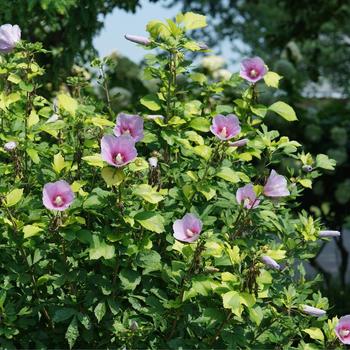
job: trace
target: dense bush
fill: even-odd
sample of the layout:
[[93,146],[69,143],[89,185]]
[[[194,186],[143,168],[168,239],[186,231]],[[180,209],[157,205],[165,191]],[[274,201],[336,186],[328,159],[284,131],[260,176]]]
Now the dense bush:
[[[205,16],[188,13],[166,22],[152,21],[146,26],[151,38],[127,37],[149,49],[157,49],[158,55],[148,54],[144,77],[158,86],[157,93],[147,95],[129,112],[143,115],[119,114],[115,124],[106,77],[102,73],[100,83],[107,96],[107,107],[85,93],[86,83],[78,78],[70,79],[71,94],[60,92],[54,104],[37,94],[44,70],[35,63],[35,53],[44,51],[39,44],[18,43],[16,51],[1,58],[2,91],[0,96],[2,149],[1,154],[1,271],[3,276],[0,295],[0,343],[3,348],[60,348],[76,346],[82,348],[287,348],[309,349],[336,348],[339,343],[337,336],[346,342],[349,328],[346,317],[336,328],[337,317],[327,320],[328,301],[315,289],[318,279],[307,282],[301,261],[316,256],[319,244],[318,237],[337,236],[338,232],[322,230],[322,224],[304,211],[298,211],[298,200],[304,187],[309,187],[321,170],[333,168],[334,162],[325,155],[303,154],[299,144],[266,127],[263,122],[267,113],[275,113],[290,122],[297,119],[293,108],[279,100],[268,107],[258,103],[260,86],[278,87],[279,75],[268,71],[262,60],[257,58],[243,61],[241,74],[217,81],[191,68],[192,62],[186,59],[187,52],[205,52],[207,48],[189,38],[185,32],[205,26]],[[225,105],[223,93],[227,89],[240,90],[241,97]],[[93,64],[103,70],[103,61],[95,60]]]

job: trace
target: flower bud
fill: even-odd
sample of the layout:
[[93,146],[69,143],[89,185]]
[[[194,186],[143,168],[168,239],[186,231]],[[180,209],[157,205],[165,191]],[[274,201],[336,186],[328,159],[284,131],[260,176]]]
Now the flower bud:
[[134,332],[137,331],[138,327],[138,323],[134,320],[132,320],[130,326],[129,325],[130,330]]
[[158,163],[158,159],[155,157],[150,157],[148,160],[149,164],[151,168],[156,168]]
[[238,140],[233,142],[230,142],[228,143],[230,147],[241,147],[246,145],[248,141],[249,140],[245,138],[245,139]]
[[149,115],[145,117],[147,118],[145,119],[150,120],[154,120],[159,119],[164,120],[164,116],[160,115]]
[[303,307],[302,311],[307,314],[313,316],[320,317],[326,314],[326,311],[318,308],[306,305],[303,305]]
[[264,255],[266,256],[262,256],[261,259],[262,262],[269,267],[273,268],[274,269],[279,270],[281,268],[279,264],[273,259],[271,257]]
[[147,45],[151,44],[151,42],[148,38],[141,36],[125,34],[124,38],[130,41],[138,44],[147,46]]
[[48,123],[52,123],[56,122],[59,118],[59,115],[55,113],[53,113],[51,117],[45,122]]
[[7,152],[11,152],[17,148],[17,142],[15,141],[10,141],[6,143],[5,143],[3,147],[4,147],[4,148]]
[[303,171],[307,173],[311,172],[312,170],[313,172],[313,169],[311,165],[304,165],[302,168]]
[[332,230],[323,230],[325,231],[320,231],[319,233],[319,237],[338,237],[342,234],[338,231]]
[[209,50],[209,47],[204,43],[198,43],[199,46],[201,50]]

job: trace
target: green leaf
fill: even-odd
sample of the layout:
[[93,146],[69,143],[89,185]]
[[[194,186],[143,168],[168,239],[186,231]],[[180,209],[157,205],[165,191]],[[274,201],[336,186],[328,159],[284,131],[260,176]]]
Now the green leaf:
[[156,191],[156,189],[147,184],[140,184],[142,185],[137,185],[133,187],[133,194],[134,194],[144,199],[144,200],[153,204],[155,204],[163,200],[164,199],[162,195],[160,193]]
[[207,83],[207,78],[205,74],[196,72],[194,72],[189,75],[190,79],[191,79],[196,82],[197,82],[201,85],[203,85],[206,81]]
[[59,107],[74,116],[76,115],[76,111],[78,107],[78,104],[76,100],[69,96],[65,94],[59,94],[57,98],[58,98],[58,103]]
[[30,237],[38,235],[43,229],[37,226],[33,225],[25,225],[22,229],[22,230],[24,234],[24,238],[26,239]]
[[312,181],[309,179],[299,179],[298,181],[303,187],[310,188],[311,190],[312,186]]
[[144,228],[153,232],[159,233],[164,232],[164,220],[162,216],[153,212],[149,212],[145,211],[139,213],[135,215],[134,219],[140,223]]
[[216,194],[216,190],[208,185],[202,184],[197,184],[197,189],[200,193],[204,195],[207,201],[211,200]]
[[17,75],[13,73],[12,73],[8,76],[7,80],[15,84],[19,84],[22,81],[20,77]]
[[147,161],[144,159],[140,157],[137,157],[133,162],[129,164],[128,168],[131,172],[135,172],[149,169],[149,165]]
[[305,329],[302,331],[308,334],[309,334],[310,337],[315,340],[320,340],[322,343],[324,340],[324,335],[321,329],[320,329],[316,327],[310,327],[312,328]]
[[104,316],[106,312],[106,306],[105,302],[102,302],[98,303],[94,310],[94,313],[98,321],[99,324],[100,322]]
[[104,167],[106,168],[103,168],[101,173],[102,177],[106,183],[109,187],[113,186],[117,186],[121,184],[123,181],[125,177],[123,170],[121,169],[109,167]]
[[76,317],[74,317],[69,325],[65,334],[65,339],[67,339],[69,346],[70,350],[73,347],[76,341],[79,336],[79,332],[78,325]]
[[27,153],[31,159],[35,164],[39,164],[40,162],[40,158],[37,151],[34,149],[29,148],[29,149],[26,150]]
[[161,109],[161,105],[160,101],[156,95],[154,94],[150,94],[145,96],[140,100],[140,103],[152,111],[158,111]]
[[226,167],[222,167],[216,175],[216,176],[221,178],[232,183],[236,183],[240,182],[240,179],[239,174],[230,168]]
[[97,154],[90,156],[86,156],[82,158],[85,161],[90,165],[95,167],[99,167],[103,168],[104,166],[104,162],[101,156],[101,154]]
[[107,245],[104,240],[102,240],[99,236],[95,235],[92,236],[92,241],[90,246],[89,253],[90,260],[96,260],[101,258],[102,257],[105,259],[112,259],[115,255],[115,247],[110,245]]
[[268,109],[278,114],[286,120],[289,121],[293,121],[297,120],[297,117],[293,108],[284,102],[280,101],[278,101],[271,105]]
[[206,17],[202,15],[191,12],[188,12],[183,15],[182,22],[183,23],[186,30],[192,30],[202,28],[207,26],[206,19]]
[[204,145],[201,145],[193,147],[193,152],[199,156],[203,158],[207,161],[210,159],[212,153],[212,149],[208,146]]
[[139,274],[135,271],[127,269],[122,269],[120,273],[119,272],[119,277],[121,281],[122,287],[128,290],[134,290],[141,281],[141,278]]
[[258,326],[259,326],[264,317],[264,314],[262,308],[259,306],[257,306],[254,308],[249,309],[249,316],[252,322],[253,321]]
[[6,206],[9,207],[16,205],[21,199],[23,195],[23,189],[15,189],[6,195]]
[[240,303],[241,301],[239,293],[235,291],[231,291],[222,295],[223,303],[224,308],[231,309],[231,310],[235,315],[240,316],[243,310]]
[[59,154],[54,155],[54,160],[52,166],[54,171],[59,174],[65,167],[66,165],[64,158],[61,153],[57,153]]
[[189,125],[191,128],[202,132],[208,132],[210,129],[210,121],[207,119],[203,117],[198,117],[192,119]]
[[270,87],[276,88],[276,90],[279,86],[279,82],[282,78],[283,77],[276,73],[275,72],[269,71],[264,77],[265,84]]
[[34,109],[32,109],[28,118],[27,123],[28,127],[30,128],[39,122],[40,120],[38,115]]
[[146,274],[153,271],[157,271],[161,269],[161,257],[159,253],[154,250],[149,250],[151,251],[144,251],[138,254],[136,260],[136,264],[141,267],[144,268],[143,273],[144,274]]
[[327,155],[323,154],[318,154],[316,158],[316,167],[321,168],[327,170],[334,170],[335,168],[336,162],[335,160],[328,157]]
[[60,323],[58,322],[62,322],[72,317],[76,313],[75,309],[66,307],[64,307],[57,310],[56,311],[53,318],[53,322]]

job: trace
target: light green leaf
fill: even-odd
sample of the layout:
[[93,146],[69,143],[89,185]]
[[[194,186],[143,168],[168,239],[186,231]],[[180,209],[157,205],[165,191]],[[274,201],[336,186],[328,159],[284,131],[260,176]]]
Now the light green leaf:
[[276,88],[276,90],[279,86],[279,82],[283,77],[276,73],[271,71],[269,71],[264,77],[265,84],[270,87]]
[[164,220],[162,216],[153,212],[148,212],[144,211],[146,212],[141,212],[135,215],[134,219],[139,222],[142,226],[148,230],[158,233],[164,232]]
[[232,312],[236,315],[240,317],[243,310],[243,308],[241,306],[241,301],[239,293],[235,291],[231,291],[222,295],[223,303],[224,308],[231,309]]
[[38,233],[42,232],[43,230],[43,229],[37,226],[33,225],[25,225],[22,229],[22,230],[24,234],[24,238],[26,239],[30,237],[38,235]]
[[30,128],[36,124],[40,121],[39,117],[37,113],[34,109],[32,109],[28,118],[27,123],[28,127]]
[[21,199],[23,195],[23,189],[15,189],[6,195],[6,206],[9,207],[16,205]]
[[125,177],[123,170],[121,169],[109,167],[104,167],[106,168],[103,168],[101,173],[102,177],[106,183],[108,187],[115,186],[119,186],[123,181]]
[[94,310],[94,313],[98,321],[99,324],[100,322],[104,316],[106,312],[106,304],[103,302],[99,302],[101,303],[98,303]]
[[69,346],[70,350],[73,347],[76,341],[79,336],[79,332],[78,325],[75,315],[74,317],[69,325],[65,334],[65,339],[67,339]]
[[101,156],[101,154],[94,154],[96,155],[86,156],[82,158],[82,159],[88,163],[90,165],[95,167],[99,167],[103,168],[104,166],[104,162]]
[[154,188],[147,184],[140,184],[142,185],[137,185],[133,187],[133,194],[134,194],[144,199],[144,200],[153,204],[155,204],[163,200],[163,196],[158,192]]
[[221,178],[232,183],[236,183],[240,182],[240,179],[239,174],[230,168],[226,167],[222,167],[216,175],[216,176]]
[[182,22],[183,23],[186,30],[192,30],[202,28],[207,26],[206,19],[206,17],[202,15],[191,12],[188,12],[183,15]]
[[128,290],[134,290],[141,281],[141,278],[139,274],[135,271],[127,269],[122,269],[120,273],[119,272],[119,277],[121,281],[122,287]]
[[310,188],[311,190],[312,186],[312,181],[309,179],[299,179],[298,181],[303,187]]
[[208,161],[210,158],[212,153],[212,149],[208,146],[204,145],[194,146],[193,149],[194,153]]
[[54,155],[53,168],[54,171],[59,174],[65,167],[66,165],[64,158],[61,153],[57,153],[59,154]]
[[297,117],[293,108],[284,102],[280,101],[276,102],[269,107],[269,110],[274,112],[278,114],[286,120],[289,121],[293,121],[297,120]]
[[31,159],[35,164],[39,164],[40,163],[40,159],[37,151],[34,149],[32,149],[30,148],[26,150],[27,153]]
[[210,129],[210,124],[209,120],[203,117],[198,117],[192,119],[189,125],[191,128],[202,132],[208,132]]
[[315,340],[320,340],[322,343],[324,340],[324,335],[321,329],[320,329],[316,327],[310,327],[312,328],[305,329],[302,331],[308,334],[309,334],[310,337]]
[[91,245],[89,250],[89,254],[90,260],[96,260],[101,258],[102,257],[106,259],[112,259],[115,255],[115,247],[110,245],[107,245],[104,240],[100,239],[97,235],[93,235]]
[[69,96],[65,94],[59,94],[57,98],[58,98],[58,103],[59,107],[74,116],[76,115],[76,111],[78,107],[78,104],[76,100]]
[[323,154],[318,154],[316,158],[316,167],[318,167],[327,170],[334,170],[335,164],[336,166],[336,162],[335,160],[328,157],[327,155]]
[[154,94],[150,94],[145,96],[140,100],[140,103],[149,109],[153,111],[158,111],[161,109],[161,105],[160,101],[156,95]]

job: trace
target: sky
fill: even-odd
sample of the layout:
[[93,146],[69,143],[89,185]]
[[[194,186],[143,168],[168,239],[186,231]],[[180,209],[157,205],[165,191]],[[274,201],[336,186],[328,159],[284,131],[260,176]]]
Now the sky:
[[[104,18],[105,26],[94,40],[94,46],[98,51],[100,56],[103,57],[114,51],[116,51],[136,62],[139,62],[147,52],[140,47],[124,39],[124,34],[142,35],[147,36],[146,25],[150,20],[157,19],[163,20],[167,18],[173,18],[181,9],[181,5],[178,5],[169,9],[163,7],[158,3],[151,3],[146,0],[141,1],[142,7],[137,10],[135,14],[126,12],[120,9],[116,9]],[[231,61],[234,57],[231,49],[229,43],[224,41],[221,46],[222,55],[227,61]],[[229,68],[235,68],[238,66],[234,64],[229,64]]]

